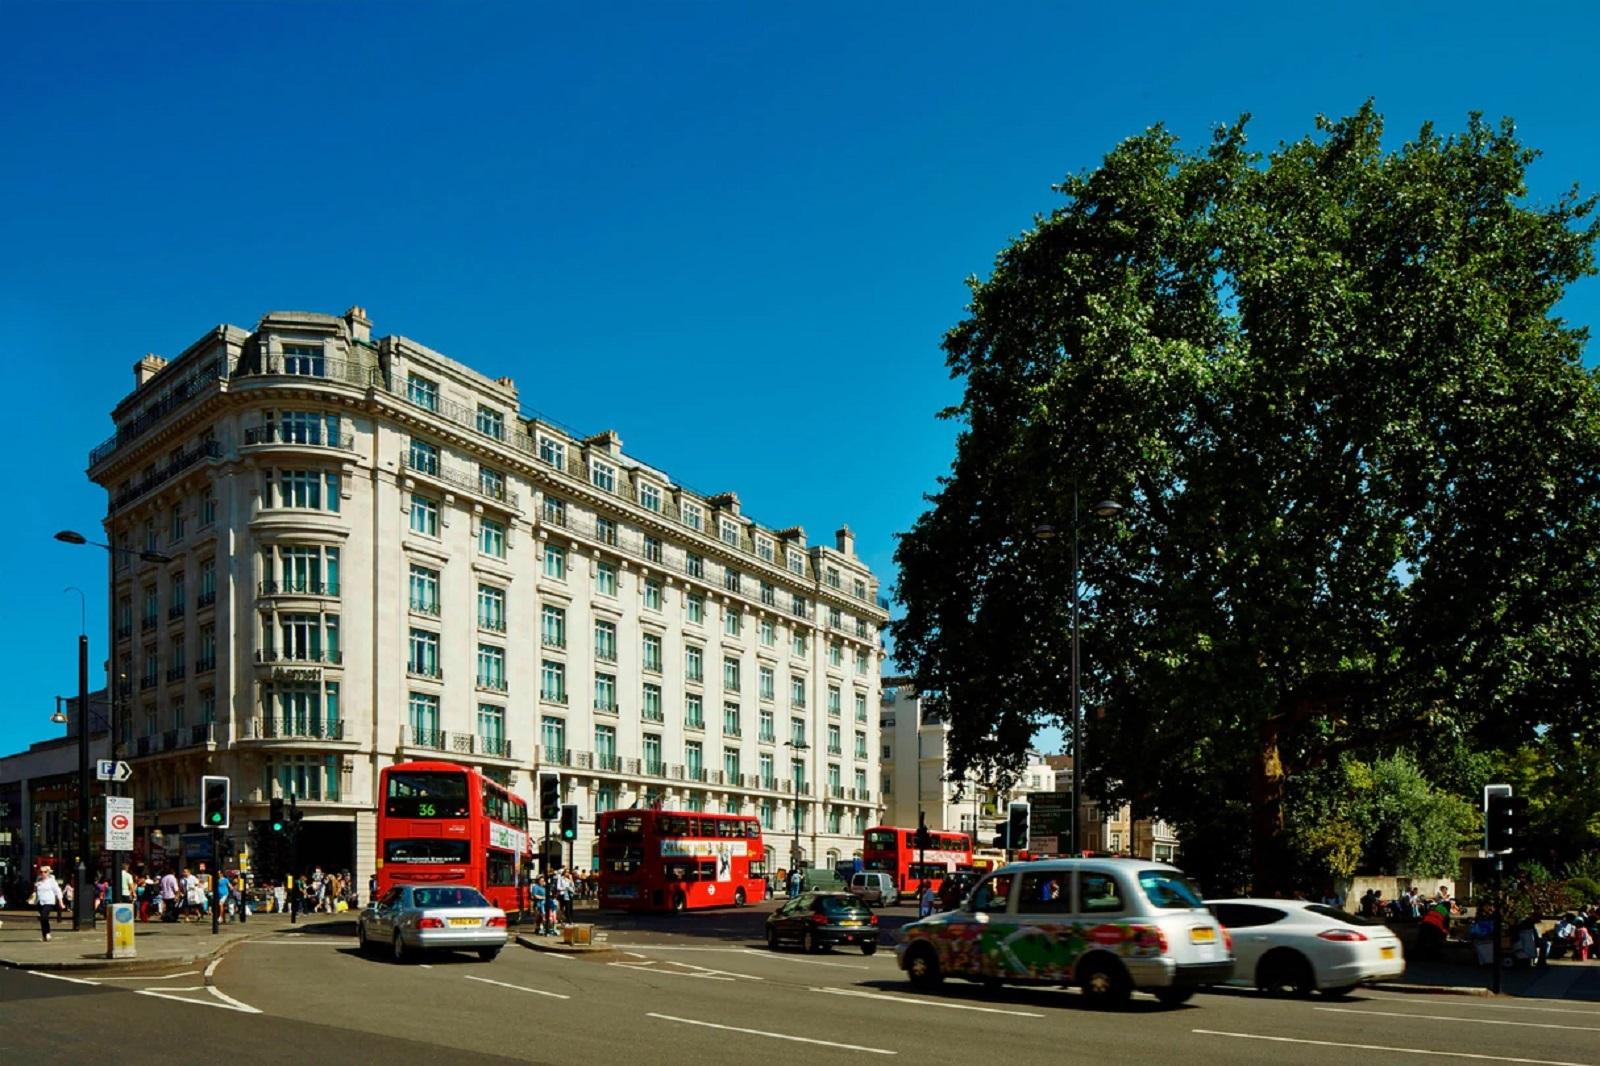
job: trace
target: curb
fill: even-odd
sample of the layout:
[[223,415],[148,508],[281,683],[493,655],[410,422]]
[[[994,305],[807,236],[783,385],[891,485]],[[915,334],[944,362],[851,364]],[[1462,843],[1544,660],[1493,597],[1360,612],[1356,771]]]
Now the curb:
[[595,945],[572,945],[549,941],[545,938],[529,937],[518,933],[514,939],[518,945],[534,950],[557,954],[568,955],[601,954],[616,950],[607,944]]
[[1360,988],[1376,991],[1412,994],[1437,994],[1494,998],[1498,996],[1510,998],[1513,994],[1503,992],[1498,994],[1487,988],[1460,986],[1405,983],[1380,983],[1360,985]]
[[110,970],[135,971],[214,962],[242,943],[281,934],[284,930],[275,928],[256,932],[250,932],[216,945],[207,951],[197,951],[189,954],[159,958],[137,957],[131,959],[83,958],[29,963],[0,957],[0,968],[20,970],[88,972]]

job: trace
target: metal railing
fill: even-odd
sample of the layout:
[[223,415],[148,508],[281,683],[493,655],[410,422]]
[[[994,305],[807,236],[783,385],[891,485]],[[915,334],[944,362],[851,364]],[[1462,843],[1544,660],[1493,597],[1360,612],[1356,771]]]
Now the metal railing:
[[299,720],[273,716],[257,717],[247,720],[243,740],[264,740],[297,739],[341,741],[345,740],[345,724],[343,720],[326,721],[310,719]]
[[170,386],[154,401],[146,406],[137,416],[120,426],[115,434],[92,449],[88,460],[91,467],[113,454],[119,449],[137,439],[159,424],[171,413],[214,382],[227,377],[227,365],[225,356],[206,360],[193,371]]
[[479,676],[476,680],[476,689],[503,693],[507,691],[508,685],[504,677],[495,678],[491,677]]
[[408,676],[416,677],[433,680],[442,680],[442,668],[437,664],[420,664],[412,662],[407,664]]
[[263,596],[286,595],[302,595],[335,597],[340,595],[338,582],[325,582],[320,580],[298,579],[291,578],[283,581],[267,580],[258,583],[258,595]]
[[481,479],[455,470],[441,463],[433,457],[423,461],[407,452],[402,458],[405,468],[422,476],[432,478],[462,490],[505,504],[512,510],[520,510],[520,501],[516,493],[507,491],[504,484],[485,484]]
[[246,446],[272,444],[302,445],[332,448],[345,451],[354,451],[355,439],[353,434],[325,434],[321,426],[298,426],[264,425],[245,429],[243,442]]
[[195,667],[195,673],[198,674],[211,671],[215,669],[216,659],[214,655],[204,656],[196,660]]
[[181,618],[185,613],[185,605],[180,602],[169,607],[167,618],[170,620]]
[[216,593],[214,589],[200,592],[197,597],[197,609],[205,608],[213,605],[216,599]]
[[164,466],[136,482],[113,497],[111,510],[118,510],[203,460],[209,458],[222,458],[222,448],[219,442],[212,440],[200,443],[188,452],[179,455]]
[[180,662],[169,667],[166,673],[166,681],[171,682],[181,679],[186,676],[186,663]]
[[256,662],[264,664],[273,663],[305,663],[331,665],[339,666],[342,662],[342,651],[305,651],[297,652],[279,649],[257,649],[255,656]]

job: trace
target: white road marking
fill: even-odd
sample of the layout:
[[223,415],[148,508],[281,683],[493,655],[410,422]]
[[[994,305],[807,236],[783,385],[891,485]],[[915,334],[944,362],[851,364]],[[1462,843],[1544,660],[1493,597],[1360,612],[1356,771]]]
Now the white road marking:
[[1586,1063],[1491,1055],[1466,1052],[1338,1042],[1332,1041],[1198,1029],[1192,1029],[1191,1033],[1237,1038],[1328,1047],[1477,1060],[1509,1063],[1528,1064],[1532,1066],[1592,1066]]
[[819,960],[799,958],[779,953],[763,952],[746,949],[739,949],[745,954],[760,958],[767,958],[794,963],[863,970],[870,969],[865,965],[823,961]]
[[897,1051],[891,1050],[836,1042],[727,1025],[654,1013],[646,1013],[647,1017],[684,1024],[802,1043],[884,1055],[896,1055]]
[[211,961],[211,963],[205,968],[204,975],[207,980],[211,979],[222,960],[221,956]]
[[[1429,1001],[1428,1005],[1436,1009],[1464,1009],[1476,1010],[1485,1009],[1516,1010],[1536,1012],[1584,1015],[1600,1019],[1600,1010],[1584,1010],[1573,1008],[1545,1007],[1515,1004],[1484,1003],[1481,997],[1475,997],[1470,1006],[1436,1001]],[[1412,995],[1391,997],[1375,996],[1365,996],[1366,1001],[1411,1004],[1416,1004],[1420,1001]]]
[[349,943],[348,938],[323,938],[319,940],[315,940],[308,938],[278,938],[272,939],[251,940],[239,942],[245,945],[266,945],[279,946],[286,945],[326,947]]
[[419,968],[424,969],[429,969],[433,968],[432,964],[419,964]]
[[233,1009],[246,1013],[258,1014],[262,1013],[260,1010],[227,995],[213,985],[206,988],[209,994],[221,1000]]
[[626,951],[625,954],[637,959],[644,959],[648,957],[638,952]]
[[1600,1027],[1563,1024],[1473,1018],[1460,1016],[1421,1014],[1405,1012],[1377,1011],[1353,1008],[1323,1007],[1314,1007],[1315,1010],[1327,1012],[1421,1020],[1435,1020],[1460,1023],[1567,1030],[1600,1032]]
[[98,981],[72,977],[40,971],[26,971],[32,975],[54,980],[93,986],[97,985]]
[[1043,1018],[1043,1014],[1039,1013],[960,1003],[936,999],[924,999],[828,987],[809,987],[809,991],[813,992],[915,1005],[1026,1017]]
[[647,964],[616,962],[610,962],[607,966],[629,969],[634,971],[656,975],[673,976],[680,976],[693,979],[705,979],[732,982],[734,977],[715,976],[705,973],[685,973],[677,971],[658,969],[653,969]]
[[469,975],[465,975],[465,979],[498,986],[557,999],[566,1000],[572,998],[568,995],[534,989],[486,978]]
[[757,976],[703,967],[683,962],[673,961],[669,964],[704,972],[708,974],[721,975],[731,978],[740,978],[757,981],[761,981],[765,979]]
[[[225,1002],[213,1002],[209,1000],[188,998],[167,991],[143,989],[145,990],[132,990],[137,994],[144,995],[171,1001],[189,1004],[236,1011],[247,1013],[262,1013],[255,1008],[221,996]],[[209,990],[220,996],[215,989]]]
[[101,977],[94,980],[98,982],[109,981],[164,981],[186,976],[192,976],[200,973],[200,971],[186,971],[181,973],[176,973],[157,977],[145,975],[133,976],[115,976]]

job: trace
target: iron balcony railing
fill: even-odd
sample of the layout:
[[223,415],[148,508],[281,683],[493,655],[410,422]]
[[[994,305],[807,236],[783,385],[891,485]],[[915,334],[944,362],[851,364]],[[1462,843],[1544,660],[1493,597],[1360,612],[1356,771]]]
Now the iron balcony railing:
[[185,606],[180,602],[169,607],[168,615],[168,619],[172,620],[180,618],[185,614]]
[[216,593],[214,589],[200,592],[197,597],[197,608],[204,608],[214,605],[216,598]]
[[118,625],[116,632],[116,638],[119,642],[125,640],[131,639],[133,628],[131,624],[126,625]]
[[263,596],[286,595],[300,595],[336,597],[340,595],[338,582],[328,582],[303,578],[289,578],[281,581],[273,580],[258,582],[258,595]]
[[121,448],[137,439],[159,424],[171,413],[213,383],[227,377],[227,363],[224,357],[206,360],[191,372],[161,392],[158,398],[144,407],[137,416],[120,426],[115,434],[95,447],[90,453],[89,466],[94,466]]
[[325,721],[318,719],[294,719],[277,716],[254,717],[248,721],[243,739],[273,740],[292,739],[345,741],[345,724],[343,720]]
[[442,668],[437,664],[431,664],[411,662],[407,666],[408,675],[433,680],[442,680]]
[[503,693],[507,691],[507,680],[503,677],[491,677],[479,676],[476,681],[476,687],[481,690]]
[[410,612],[436,617],[440,615],[440,607],[437,600],[430,602],[422,602],[412,599],[409,606]]
[[203,441],[187,452],[179,455],[157,470],[117,494],[112,500],[112,511],[118,510],[205,459],[222,458],[222,447],[218,441]]
[[341,665],[343,652],[331,650],[308,650],[258,649],[256,653],[256,661],[263,664],[276,663],[306,663],[330,665]]
[[141,632],[148,632],[155,629],[158,624],[158,617],[152,614],[143,616],[141,623]]
[[498,758],[513,758],[513,750],[510,742],[502,738],[487,738],[477,734],[447,731],[433,728],[421,728],[411,725],[401,725],[400,730],[400,747],[465,755],[480,755]]
[[333,448],[345,451],[353,451],[355,447],[354,434],[340,434],[326,433],[321,426],[298,426],[264,425],[245,429],[244,445],[278,444],[303,445]]
[[186,663],[180,662],[170,666],[166,672],[166,678],[168,682],[179,680],[186,676]]
[[508,492],[503,484],[490,484],[444,465],[433,457],[420,457],[407,453],[402,456],[404,468],[420,475],[438,480],[459,489],[479,495],[506,504],[511,510],[520,510],[520,502],[516,493]]
[[196,660],[195,667],[196,674],[207,672],[215,670],[216,660],[214,655],[203,656]]
[[479,616],[478,624],[479,628],[488,631],[500,633],[504,633],[507,629],[505,618],[491,618]]

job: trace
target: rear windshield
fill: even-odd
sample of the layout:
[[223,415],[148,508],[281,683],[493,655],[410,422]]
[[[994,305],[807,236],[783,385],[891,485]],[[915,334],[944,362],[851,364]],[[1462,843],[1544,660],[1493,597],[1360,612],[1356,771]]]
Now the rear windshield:
[[817,899],[817,908],[830,915],[839,914],[857,914],[866,910],[866,906],[854,897],[844,896],[824,896]]
[[414,906],[421,908],[489,907],[489,902],[476,889],[461,887],[446,887],[442,888],[417,888],[412,890],[412,898]]
[[1197,909],[1203,907],[1201,895],[1197,887],[1178,871],[1152,869],[1141,871],[1138,876],[1139,884],[1150,903],[1157,908],[1170,909]]
[[470,845],[466,840],[431,838],[389,839],[384,846],[384,859],[385,863],[425,865],[466,864],[469,860]]
[[1383,925],[1381,921],[1366,918],[1348,913],[1338,908],[1321,904],[1311,904],[1303,908],[1308,912],[1322,917],[1362,926],[1375,925]]

